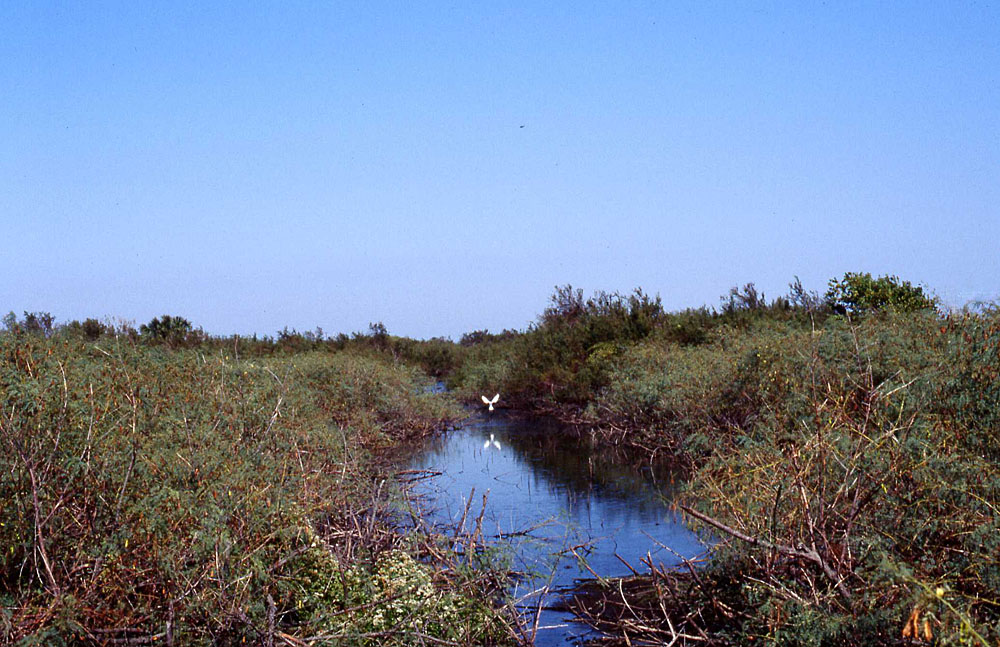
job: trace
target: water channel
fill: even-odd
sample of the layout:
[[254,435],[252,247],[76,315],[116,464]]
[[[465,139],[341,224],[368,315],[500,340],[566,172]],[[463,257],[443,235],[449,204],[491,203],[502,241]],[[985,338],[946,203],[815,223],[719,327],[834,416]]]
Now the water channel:
[[[682,522],[670,505],[678,474],[665,466],[623,464],[606,450],[595,450],[587,440],[572,440],[553,423],[541,420],[512,418],[498,411],[471,419],[464,427],[432,440],[412,458],[406,468],[438,473],[417,486],[425,505],[424,521],[450,528],[461,522],[471,495],[470,520],[483,513],[483,534],[511,551],[514,570],[535,575],[519,582],[513,593],[516,599],[547,584],[535,644],[540,646],[573,644],[589,634],[586,626],[571,621],[572,614],[559,608],[559,595],[580,578],[626,576],[632,567],[641,572],[644,557],[668,567],[705,553],[705,545]],[[539,602],[538,595],[525,597],[520,604],[526,610]],[[488,501],[483,512],[482,498],[485,493]]]

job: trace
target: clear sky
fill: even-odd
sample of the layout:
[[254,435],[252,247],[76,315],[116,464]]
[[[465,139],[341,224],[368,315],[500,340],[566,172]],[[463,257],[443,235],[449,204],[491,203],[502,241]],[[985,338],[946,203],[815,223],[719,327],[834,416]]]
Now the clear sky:
[[1000,297],[1000,6],[992,2],[724,2],[271,3],[59,2],[0,3],[0,230],[3,240],[0,311],[48,310],[60,321],[112,315],[140,323],[165,313],[184,316],[212,333],[266,333],[289,327],[350,333],[382,320],[391,333],[420,337],[525,327],[545,306],[554,286],[659,293],[669,309],[715,304],[731,286],[752,281],[770,297],[784,293],[795,274],[817,292],[848,270],[897,275],[928,286],[950,305]]

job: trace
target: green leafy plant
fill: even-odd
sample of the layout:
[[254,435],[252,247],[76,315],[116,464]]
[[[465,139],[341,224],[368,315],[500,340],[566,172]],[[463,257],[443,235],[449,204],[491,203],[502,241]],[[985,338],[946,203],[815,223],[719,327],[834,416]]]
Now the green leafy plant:
[[[486,628],[494,612],[478,598],[397,551],[420,551],[419,538],[405,538],[390,525],[389,499],[376,480],[375,451],[437,430],[462,415],[448,395],[427,393],[427,377],[382,355],[349,351],[333,353],[320,350],[277,358],[236,357],[237,343],[211,351],[155,347],[112,335],[92,344],[75,335],[55,337],[0,333],[0,533],[0,644],[125,644],[222,645],[287,643],[322,634],[338,644],[411,644],[419,633],[473,642],[496,642],[498,630]],[[395,564],[420,586],[412,598],[389,592],[387,564]],[[377,613],[403,602],[397,616],[414,618],[414,626],[376,628]],[[463,621],[443,626],[443,619],[460,617]]]
[[895,276],[872,277],[870,273],[857,273],[847,272],[841,280],[831,280],[826,295],[826,303],[835,311],[841,313],[864,314],[889,309],[905,312],[936,308],[936,300],[924,292],[923,288],[902,280]]
[[194,331],[192,324],[186,319],[182,317],[167,315],[160,317],[155,317],[149,322],[140,326],[139,332],[145,338],[155,342],[162,342],[174,347],[185,343]]

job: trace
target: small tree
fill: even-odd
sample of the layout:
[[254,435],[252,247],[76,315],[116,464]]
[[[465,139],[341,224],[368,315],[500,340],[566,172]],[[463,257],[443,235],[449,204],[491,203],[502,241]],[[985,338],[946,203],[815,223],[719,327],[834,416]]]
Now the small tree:
[[112,332],[112,328],[103,324],[99,321],[93,318],[87,318],[82,322],[75,320],[71,321],[63,327],[63,330],[70,335],[81,337],[87,341],[95,341],[100,338],[103,334]]
[[789,283],[790,292],[786,299],[792,307],[801,309],[811,313],[816,312],[823,305],[823,301],[817,292],[806,290],[798,276],[795,276],[793,282]]
[[49,337],[54,331],[55,317],[47,312],[31,312],[23,311],[24,318],[19,322],[15,313],[11,311],[2,320],[3,326],[9,331],[17,334],[24,333],[39,335]]
[[550,297],[550,305],[543,313],[540,318],[542,323],[560,320],[564,320],[571,323],[582,317],[586,309],[582,289],[574,289],[570,284],[563,286],[556,286],[554,294]]
[[732,287],[726,296],[721,297],[723,312],[729,314],[739,311],[748,310],[752,311],[762,309],[767,306],[764,293],[758,291],[754,283],[751,282],[744,285],[742,289],[736,286]]
[[140,332],[144,337],[157,342],[165,342],[171,346],[183,344],[193,329],[192,324],[186,319],[182,317],[164,315],[160,318],[154,317],[149,323],[140,326]]
[[874,279],[870,273],[857,273],[847,272],[841,280],[831,279],[825,298],[828,306],[837,313],[865,314],[881,310],[890,309],[902,312],[909,312],[935,308],[936,299],[924,293],[923,288],[901,280],[896,276],[885,276]]
[[99,321],[93,318],[87,318],[82,322],[81,327],[84,337],[89,341],[96,341],[100,336],[106,332],[106,327]]
[[373,346],[381,350],[388,348],[389,338],[389,334],[385,325],[380,321],[369,324],[369,332],[368,336]]
[[43,335],[47,337],[51,335],[54,329],[55,317],[47,312],[30,312],[24,311],[24,328],[28,333]]
[[5,329],[9,332],[17,334],[21,332],[21,328],[16,315],[13,311],[11,311],[3,317],[2,322]]

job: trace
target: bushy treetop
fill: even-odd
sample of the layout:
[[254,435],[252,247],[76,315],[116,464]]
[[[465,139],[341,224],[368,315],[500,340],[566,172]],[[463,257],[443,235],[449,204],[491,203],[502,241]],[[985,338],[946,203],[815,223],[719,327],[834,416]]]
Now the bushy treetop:
[[825,297],[827,303],[832,310],[841,314],[848,313],[862,314],[889,309],[902,312],[909,312],[935,308],[937,299],[925,293],[922,287],[913,285],[908,281],[904,281],[895,276],[885,276],[874,279],[870,273],[859,273],[847,272],[841,280],[831,279]]

